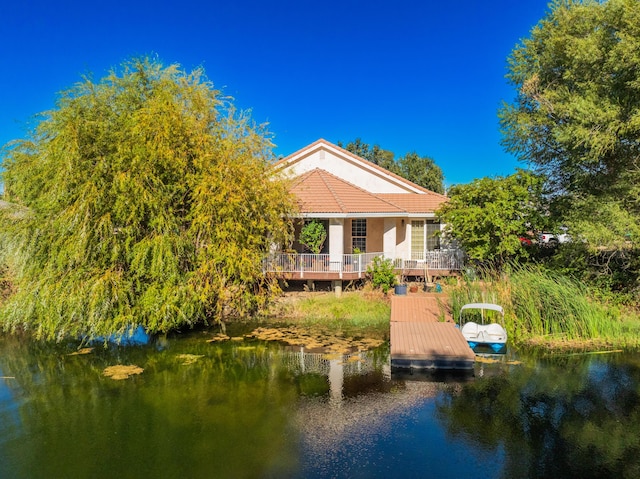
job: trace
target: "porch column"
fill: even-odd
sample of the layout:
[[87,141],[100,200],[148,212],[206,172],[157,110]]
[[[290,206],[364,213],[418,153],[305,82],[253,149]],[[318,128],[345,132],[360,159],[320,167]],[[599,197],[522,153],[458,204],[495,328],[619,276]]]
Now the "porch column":
[[341,271],[344,251],[344,219],[335,218],[329,220],[329,251],[330,271]]
[[383,251],[386,258],[394,260],[396,256],[396,218],[385,218],[384,221],[383,244]]
[[402,255],[405,260],[410,260],[412,255],[411,246],[411,242],[412,228],[411,221],[405,220],[406,225],[405,228],[405,239],[404,244],[402,250]]

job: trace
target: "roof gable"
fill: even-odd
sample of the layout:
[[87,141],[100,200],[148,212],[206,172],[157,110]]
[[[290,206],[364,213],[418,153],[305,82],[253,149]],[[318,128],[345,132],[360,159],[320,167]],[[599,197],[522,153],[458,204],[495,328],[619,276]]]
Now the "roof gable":
[[359,187],[374,194],[383,193],[434,193],[352,153],[325,140],[320,139],[306,147],[278,161],[274,166],[277,170],[283,171],[294,176],[298,176],[318,168],[322,169]]
[[275,170],[292,177],[290,190],[297,198],[300,211],[303,215],[365,215],[390,216],[431,215],[447,200],[446,196],[435,193],[411,182],[324,140],[319,140],[274,164]]

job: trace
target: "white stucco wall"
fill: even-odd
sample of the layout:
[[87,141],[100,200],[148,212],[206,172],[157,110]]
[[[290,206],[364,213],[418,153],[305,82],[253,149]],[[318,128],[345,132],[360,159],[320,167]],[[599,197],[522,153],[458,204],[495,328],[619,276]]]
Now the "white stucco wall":
[[333,151],[328,147],[322,147],[298,158],[292,158],[291,164],[284,169],[284,171],[295,176],[303,174],[316,168],[320,168],[355,185],[373,193],[403,193],[415,191],[408,185],[370,165],[366,162],[360,161],[350,156],[346,156],[338,151]]
[[397,218],[385,218],[384,221],[383,244],[383,251],[386,258],[396,258],[396,228]]

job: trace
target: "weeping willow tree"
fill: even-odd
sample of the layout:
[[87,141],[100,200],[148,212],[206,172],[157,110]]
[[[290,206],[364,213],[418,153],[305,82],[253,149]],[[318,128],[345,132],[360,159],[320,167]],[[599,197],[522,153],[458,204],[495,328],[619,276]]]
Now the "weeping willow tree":
[[214,89],[200,68],[188,74],[178,65],[165,66],[153,58],[130,59],[97,83],[87,77],[60,96],[54,109],[41,115],[37,126],[28,138],[4,147],[3,159],[4,200],[20,209],[8,215],[9,208],[0,209],[2,241],[15,292],[0,307],[0,320],[5,331],[28,330],[40,338],[60,339],[69,335],[98,336],[129,331],[136,324],[151,332],[162,332],[202,322],[214,323],[229,315],[245,315],[259,310],[277,291],[277,286],[262,276],[261,261],[271,244],[285,242],[291,233],[286,219],[292,206],[285,182],[269,177],[272,143],[263,127],[255,126],[247,116],[235,110],[230,100]]

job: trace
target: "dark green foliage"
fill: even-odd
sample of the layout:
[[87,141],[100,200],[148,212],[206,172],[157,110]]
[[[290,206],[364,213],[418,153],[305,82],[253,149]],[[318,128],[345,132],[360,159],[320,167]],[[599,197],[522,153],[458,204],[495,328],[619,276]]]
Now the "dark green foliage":
[[468,185],[454,185],[449,192],[450,200],[444,204],[437,213],[446,225],[445,234],[459,242],[466,252],[470,259],[499,265],[511,258],[519,256],[527,256],[527,250],[522,247],[518,237],[535,228],[543,221],[540,214],[542,178],[524,171],[520,171],[516,174],[506,177],[476,179]]
[[377,145],[370,146],[370,145],[363,142],[360,138],[356,138],[355,140],[344,145],[340,142],[338,142],[338,146],[342,147],[348,151],[377,165],[382,167],[396,174],[400,174],[400,169],[394,158],[394,153],[388,150],[384,150]]
[[640,131],[640,116],[637,111],[640,102],[640,4],[635,0],[611,0],[604,2],[567,0],[554,2],[550,12],[514,50],[509,60],[509,79],[517,89],[518,95],[514,104],[504,106],[500,113],[505,136],[504,142],[509,150],[545,171],[557,189],[582,192],[607,193],[613,187],[621,187],[639,174],[626,168],[638,162],[638,139]]
[[432,158],[425,156],[420,156],[415,152],[411,152],[400,158],[398,162],[401,176],[427,189],[440,194],[444,194],[444,176],[441,168],[436,165]]
[[[514,50],[509,59],[509,79],[518,91],[515,101],[502,107],[500,117],[506,149],[547,176],[547,190],[552,200],[549,211],[558,221],[570,227],[571,234],[585,244],[589,255],[601,258],[576,274],[609,274],[610,258],[637,256],[637,238],[640,234],[640,3],[636,0],[581,1],[564,0],[552,2],[550,11]],[[638,261],[630,258],[620,273],[630,279],[632,288],[637,288],[640,272],[637,268]]]
[[320,254],[321,251],[327,236],[326,230],[324,226],[320,221],[313,220],[304,224],[300,232],[299,242],[306,247],[314,254]]
[[42,114],[38,126],[28,139],[17,142],[4,153],[5,199],[28,208],[28,214],[2,218],[5,241],[17,291],[0,310],[3,329],[23,328],[48,339],[82,334],[90,337],[125,331],[139,323],[151,332],[165,331],[200,322],[219,320],[223,315],[246,314],[262,306],[274,291],[261,275],[261,259],[272,243],[285,242],[290,230],[285,218],[291,205],[285,184],[267,177],[272,146],[261,128],[256,127],[208,82],[201,69],[187,74],[176,65],[166,67],[150,59],[134,59],[98,82],[86,78],[61,95],[54,110]]

